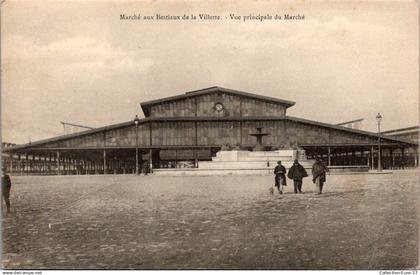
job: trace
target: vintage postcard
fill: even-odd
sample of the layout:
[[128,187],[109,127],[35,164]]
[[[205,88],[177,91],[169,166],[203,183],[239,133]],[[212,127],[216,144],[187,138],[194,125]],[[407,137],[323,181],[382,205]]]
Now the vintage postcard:
[[382,270],[381,274],[414,274],[419,266],[419,188],[418,161],[419,125],[419,32],[418,3],[414,1],[196,1],[189,0],[125,1],[5,1],[1,2],[1,34],[2,246],[1,263],[5,270],[182,270]]

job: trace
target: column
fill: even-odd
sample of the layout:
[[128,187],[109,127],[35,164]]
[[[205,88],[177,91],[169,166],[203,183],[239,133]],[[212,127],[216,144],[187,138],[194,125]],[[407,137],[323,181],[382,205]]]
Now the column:
[[371,168],[373,171],[374,167],[374,148],[372,145],[371,150]]
[[195,126],[195,146],[199,145],[198,144],[198,129],[197,122],[196,120],[194,124]]
[[364,148],[362,148],[361,151],[360,161],[360,165],[364,165],[364,158],[365,156],[364,155],[365,151],[364,153]]
[[243,143],[242,140],[243,140],[242,135],[243,128],[242,124],[242,120],[238,123],[240,123],[240,144],[242,148]]
[[32,162],[31,157],[32,156],[28,155],[28,173],[29,175],[32,171],[32,166],[33,160]]
[[152,153],[152,149],[151,149],[153,141],[152,138],[152,122],[149,122],[149,143],[150,147],[149,152],[149,169],[150,171],[148,172],[152,173],[153,166],[152,159],[153,161]]
[[82,161],[83,160],[77,159],[76,162],[76,170],[78,175],[81,175],[82,173],[83,168],[84,170],[84,165]]
[[73,160],[73,170],[74,170],[76,175],[79,175],[79,166],[78,168],[79,164],[79,160],[76,158],[74,159]]
[[51,172],[53,169],[52,168],[54,163],[56,162],[54,154],[51,158],[50,156],[50,168]]
[[31,161],[31,156],[28,156],[28,170],[29,174],[32,173],[33,163],[32,159]]
[[38,174],[39,172],[40,174],[42,165],[41,156],[38,155],[36,159],[35,157],[35,170]]
[[381,171],[382,171],[383,167],[382,162],[383,164],[382,157],[382,147],[380,147],[378,151],[378,168],[380,164],[380,169],[377,169]]
[[390,168],[393,169],[394,169],[394,158],[393,149],[391,148],[389,149],[390,157]]
[[56,157],[57,165],[57,175],[60,175],[60,151],[57,150],[56,155],[57,153]]
[[69,174],[72,175],[75,169],[74,163],[74,159],[73,158],[69,158]]
[[47,158],[47,156],[44,157],[45,161],[45,175],[48,175],[48,173],[50,169],[49,166],[50,168],[50,158],[49,154]]
[[114,174],[117,174],[117,168],[118,160],[116,156],[114,158],[113,164],[113,168]]
[[25,160],[23,162],[23,167],[22,171],[23,169],[23,174],[27,173],[26,172],[27,169],[28,171],[28,155],[29,154],[25,153]]
[[139,175],[139,151],[138,147],[136,147],[136,151],[135,166],[135,174],[138,175]]
[[103,166],[104,174],[107,174],[107,168],[106,155],[106,151],[104,148],[103,153]]
[[352,149],[352,153],[350,154],[352,154],[351,161],[352,165],[357,165],[357,151],[356,149]]
[[198,155],[197,150],[194,150],[194,167],[197,168],[198,168]]
[[20,174],[21,176],[22,174],[22,169],[21,156],[22,155],[18,154],[18,170]]
[[328,152],[327,150],[328,158],[328,166],[331,166],[331,149],[332,148],[328,147]]
[[47,172],[48,170],[48,176],[51,170],[52,163],[52,159],[51,155],[49,155],[48,160],[48,167]]
[[46,174],[45,173],[47,170],[47,159],[44,155],[42,158],[41,164],[41,168],[42,174]]
[[139,154],[139,167],[140,171],[138,172],[143,173],[143,162],[142,151],[140,151]]
[[66,159],[64,156],[64,159],[63,157],[61,161],[62,165],[62,174],[65,175],[66,175],[67,171],[65,170],[67,169],[66,164]]
[[68,158],[64,158],[63,161],[63,169],[64,175],[68,175]]
[[149,149],[149,163],[150,173],[152,173],[153,165],[153,164],[152,149]]
[[67,169],[66,175],[70,175],[71,173],[71,159],[70,157],[66,159],[66,163]]
[[405,148],[403,147],[401,147],[401,159],[402,167],[404,170],[405,166]]
[[10,173],[12,176],[13,172],[13,153],[10,153]]

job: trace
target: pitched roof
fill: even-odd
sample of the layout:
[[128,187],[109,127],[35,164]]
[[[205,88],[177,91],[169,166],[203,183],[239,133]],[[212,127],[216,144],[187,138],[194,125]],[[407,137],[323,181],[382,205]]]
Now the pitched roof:
[[246,92],[215,86],[211,87],[193,91],[186,92],[185,94],[158,99],[144,102],[140,103],[142,109],[146,117],[149,115],[149,107],[153,105],[158,104],[165,102],[179,100],[183,99],[211,93],[219,92],[251,98],[273,103],[281,104],[286,106],[286,108],[293,106],[296,102],[275,98]]
[[[373,137],[378,137],[378,134],[376,133],[362,130],[349,128],[343,126],[330,124],[306,119],[288,116],[286,116],[286,119],[297,122],[308,124],[312,124],[312,125],[335,129],[337,130],[349,132],[357,134],[366,135]],[[394,141],[402,143],[417,144],[413,142],[407,142],[407,140],[402,139],[391,136],[385,135],[381,132],[381,139]]]
[[[134,124],[134,122],[132,121],[128,121],[126,122],[125,122],[109,125],[102,127],[96,128],[89,130],[82,131],[75,133],[67,134],[54,137],[41,140],[29,143],[16,145],[12,147],[3,148],[3,151],[13,150],[13,151],[17,150],[24,149],[53,142],[65,140],[77,137],[94,134],[100,132],[104,131],[123,127],[128,126]],[[145,122],[143,121],[147,119],[140,119],[140,122]]]

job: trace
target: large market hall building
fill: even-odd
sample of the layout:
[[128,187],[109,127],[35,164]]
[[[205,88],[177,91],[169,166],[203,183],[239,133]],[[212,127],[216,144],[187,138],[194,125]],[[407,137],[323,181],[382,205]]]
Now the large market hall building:
[[[3,153],[8,155],[3,162],[8,171],[14,175],[27,174],[83,174],[132,173],[150,171],[150,169],[171,168],[186,166],[199,169],[198,164],[202,159],[208,161],[220,150],[273,150],[295,148],[304,149],[309,157],[320,155],[329,166],[340,165],[368,165],[372,168],[376,168],[378,161],[378,134],[295,117],[287,116],[286,112],[295,102],[218,87],[212,87],[171,97],[140,103],[145,118],[138,119],[72,134],[64,135],[30,143],[3,148]],[[380,135],[383,168],[392,168],[406,166],[417,166],[417,142],[388,135]],[[408,155],[408,151],[416,153]]]

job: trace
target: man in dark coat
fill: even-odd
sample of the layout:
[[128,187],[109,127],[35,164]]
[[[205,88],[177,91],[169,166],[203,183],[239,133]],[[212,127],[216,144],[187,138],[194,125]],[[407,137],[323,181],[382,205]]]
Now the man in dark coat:
[[316,161],[313,165],[312,170],[313,179],[313,183],[316,184],[317,189],[318,193],[316,194],[322,194],[322,192],[323,186],[326,180],[326,172],[328,171],[326,166],[324,164],[319,158],[320,157],[316,157]]
[[286,169],[282,164],[281,166],[281,161],[277,161],[278,165],[276,166],[274,170],[275,178],[275,185],[278,190],[279,194],[282,194],[283,186],[286,186]]
[[295,160],[293,166],[289,169],[288,174],[288,178],[293,179],[294,183],[294,192],[297,193],[299,192],[300,194],[302,191],[302,185],[303,177],[307,177],[308,175],[304,167],[300,164],[299,164],[298,160]]
[[[5,169],[3,167],[2,172],[1,182],[2,192],[2,196],[5,202],[7,210],[7,213],[10,213],[10,201],[9,196],[10,198],[11,183],[10,176],[5,173]],[[3,202],[2,205],[3,207]]]

